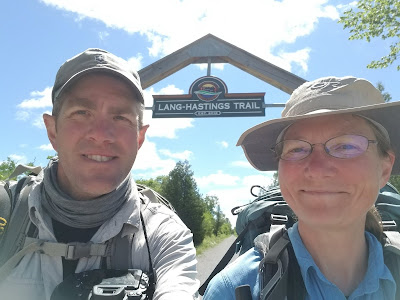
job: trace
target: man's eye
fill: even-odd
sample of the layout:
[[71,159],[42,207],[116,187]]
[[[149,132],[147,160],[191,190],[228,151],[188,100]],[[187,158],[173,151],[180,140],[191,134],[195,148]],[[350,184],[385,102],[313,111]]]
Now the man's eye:
[[128,122],[131,123],[133,122],[128,118],[120,115],[118,115],[114,117],[115,120]]
[[88,112],[84,110],[79,110],[77,111],[73,114],[82,115],[86,115]]

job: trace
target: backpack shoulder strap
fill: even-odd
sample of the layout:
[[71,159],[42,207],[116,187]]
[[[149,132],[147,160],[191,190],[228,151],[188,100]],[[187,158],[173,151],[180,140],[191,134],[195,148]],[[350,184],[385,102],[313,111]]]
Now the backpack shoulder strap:
[[20,250],[24,245],[25,239],[27,235],[27,231],[29,228],[30,220],[28,212],[28,197],[34,180],[29,176],[22,179],[16,184],[16,188],[11,195],[11,211],[12,211],[6,231],[1,242],[0,261],[0,266],[4,264],[12,255]]
[[12,202],[12,194],[9,188],[9,186],[8,182],[1,181],[0,184],[0,241],[1,241],[5,232],[10,219]]
[[286,229],[285,227],[281,227],[277,231],[273,232],[271,237],[269,239],[263,238],[255,241],[256,246],[262,253],[264,249],[265,256],[260,263],[259,271],[260,273],[260,284],[261,288],[260,295],[260,299],[264,300],[287,299],[305,299],[305,289],[298,263]]
[[[386,266],[388,267],[396,283],[396,287],[400,287],[400,233],[396,231],[385,231],[387,238],[386,243],[383,248],[384,261]],[[400,288],[396,288],[396,299],[400,299]]]

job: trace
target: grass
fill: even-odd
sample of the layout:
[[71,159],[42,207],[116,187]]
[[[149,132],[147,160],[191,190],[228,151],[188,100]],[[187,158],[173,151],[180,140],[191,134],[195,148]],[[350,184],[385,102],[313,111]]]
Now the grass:
[[199,244],[196,248],[197,255],[199,255],[208,249],[213,247],[217,245],[225,239],[232,235],[230,234],[226,234],[222,235],[215,236],[215,235],[210,236],[206,236],[201,244]]

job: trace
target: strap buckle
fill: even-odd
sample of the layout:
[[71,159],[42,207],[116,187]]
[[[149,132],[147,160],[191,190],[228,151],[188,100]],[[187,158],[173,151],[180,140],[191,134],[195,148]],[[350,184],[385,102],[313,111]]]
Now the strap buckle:
[[68,243],[66,248],[65,259],[68,260],[75,260],[79,259],[83,257],[88,257],[90,256],[91,248],[92,243],[87,243],[71,242],[73,243]]
[[272,224],[286,224],[288,221],[288,217],[286,215],[282,215],[274,214],[271,213],[270,218]]
[[393,220],[389,220],[391,221],[382,221],[381,223],[384,231],[397,231],[397,223]]

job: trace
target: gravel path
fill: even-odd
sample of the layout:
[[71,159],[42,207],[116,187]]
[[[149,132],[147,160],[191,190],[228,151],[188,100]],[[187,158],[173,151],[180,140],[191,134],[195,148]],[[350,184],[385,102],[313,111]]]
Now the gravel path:
[[[220,243],[214,247],[207,250],[197,257],[198,263],[197,267],[198,271],[198,278],[200,281],[200,285],[204,282],[211,273],[215,267],[219,262],[236,238],[236,237],[232,235],[224,240]],[[236,257],[235,255],[233,259]]]

